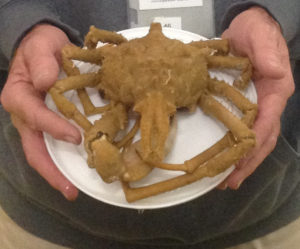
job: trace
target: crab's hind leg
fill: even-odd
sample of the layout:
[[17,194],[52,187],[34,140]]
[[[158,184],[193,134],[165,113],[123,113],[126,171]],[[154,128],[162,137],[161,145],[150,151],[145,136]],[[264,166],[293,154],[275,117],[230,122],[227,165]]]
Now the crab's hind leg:
[[[196,181],[204,177],[212,177],[217,175],[225,170],[238,161],[251,148],[255,145],[255,135],[244,122],[236,117],[209,94],[204,94],[199,103],[200,107],[207,113],[217,118],[228,127],[230,131],[222,140],[223,146],[218,142],[219,148],[216,149],[216,156],[209,156],[208,160],[200,163],[192,173],[187,173],[164,181],[141,187],[135,188],[130,187],[129,183],[123,183],[123,188],[127,201],[131,202],[155,195],[181,187]],[[235,97],[232,97],[231,93],[225,94],[235,103]],[[250,116],[251,111],[244,110],[246,115]],[[247,110],[247,105],[242,104],[238,106],[242,108],[244,105]]]
[[[248,100],[247,98],[236,89],[223,81],[221,81],[214,79],[209,79],[208,84],[208,89],[211,94],[227,98],[231,102],[241,111],[243,115],[241,119],[242,123],[244,123],[247,127],[251,128],[254,122],[255,118],[257,114],[257,105]],[[207,160],[215,156],[227,147],[231,146],[235,143],[235,139],[232,132],[228,132],[221,140],[211,147],[202,153],[195,157],[189,160],[184,163],[185,167],[188,172],[193,172],[196,168]],[[219,106],[223,109],[224,108],[215,102],[215,106]]]
[[[246,98],[236,89],[223,81],[221,81],[214,79],[209,79],[208,90],[214,95],[222,96],[226,98],[234,104],[243,114],[241,119],[248,127],[252,127],[254,121],[257,114],[257,105],[253,103]],[[230,131],[221,139],[215,144],[209,148],[198,155],[186,161],[182,164],[177,164],[159,163],[155,164],[155,168],[156,167],[169,170],[177,170],[189,172],[193,172],[198,166],[215,156],[221,152],[227,147],[231,146],[235,142]]]
[[154,166],[158,168],[169,170],[182,171],[186,172],[191,173],[200,165],[201,165],[221,152],[226,148],[233,144],[232,140],[232,136],[229,132],[225,136],[216,143],[198,155],[180,164],[160,163],[155,164]]
[[[209,94],[205,94],[200,98],[199,104],[203,111],[208,114],[216,118],[224,124],[229,130],[233,136],[234,140],[234,144],[231,146],[234,148],[238,148],[229,153],[232,157],[233,162],[235,162],[245,155],[251,148],[255,146],[255,133],[240,119],[233,114],[213,97],[213,96]],[[217,168],[221,168],[224,170],[231,165],[224,163],[220,164]],[[233,95],[227,94],[227,96],[231,98],[231,100],[235,101]],[[248,110],[248,115],[252,115],[252,110]],[[242,107],[244,103],[240,103],[238,107]],[[245,109],[245,113],[247,108],[245,103]]]
[[97,45],[99,41],[105,43],[122,44],[120,43],[127,42],[127,39],[123,36],[122,35],[115,32],[104,30],[99,29],[94,26],[91,26],[89,31],[85,37],[85,42],[84,40],[85,47],[86,45],[88,49],[96,48]]
[[239,91],[225,82],[225,81],[214,79],[209,79],[208,90],[214,95],[216,95],[227,98],[230,101],[243,113],[242,120],[247,126],[251,128],[254,122],[255,118],[257,114],[257,104],[253,103],[249,100]]
[[215,55],[217,56],[207,56],[208,68],[229,69],[236,69],[241,71],[241,74],[238,79],[234,81],[233,85],[239,89],[243,89],[242,90],[246,88],[252,76],[252,66],[249,59],[244,57],[223,56],[219,56]]
[[193,173],[187,173],[164,181],[141,187],[132,188],[129,183],[123,183],[123,190],[125,194],[126,198],[128,202],[133,202],[145,198],[169,191],[173,190],[177,188],[182,187],[189,184],[201,179],[205,177],[213,177],[219,174],[238,161],[239,158],[236,156],[243,154],[253,145],[253,141],[247,140],[242,143],[242,145],[236,146],[226,147],[229,149],[224,149],[216,156],[212,157],[208,160],[200,165],[195,169]]

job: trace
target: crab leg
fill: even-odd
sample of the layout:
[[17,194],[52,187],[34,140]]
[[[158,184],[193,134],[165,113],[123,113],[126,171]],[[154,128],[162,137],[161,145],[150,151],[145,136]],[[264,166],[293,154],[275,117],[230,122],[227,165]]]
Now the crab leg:
[[74,71],[74,65],[72,61],[73,60],[77,60],[90,63],[97,64],[97,65],[101,64],[103,57],[103,52],[105,49],[105,47],[103,47],[92,49],[83,49],[74,45],[67,45],[63,48],[62,53],[63,67],[65,72],[69,75],[79,74],[79,71],[76,67],[76,72],[72,72]]
[[[209,91],[213,94],[223,96],[227,98],[236,106],[241,110],[244,115],[241,120],[249,127],[252,127],[255,118],[257,113],[257,105],[252,103],[246,98],[240,92],[223,81],[221,81],[214,79],[210,79],[208,87]],[[156,167],[169,170],[180,170],[192,173],[195,169],[197,167],[209,159],[215,156],[227,147],[233,144],[232,136],[229,131],[226,135],[215,144],[200,154],[193,158],[184,162],[183,164],[169,164],[163,163],[155,164],[155,168]]]
[[240,159],[235,155],[243,154],[253,145],[253,141],[249,140],[246,140],[241,143],[231,147],[227,150],[225,150],[217,156],[210,159],[205,163],[201,165],[192,173],[187,173],[183,175],[178,176],[174,178],[150,185],[142,187],[135,188],[131,188],[128,183],[123,183],[123,188],[126,198],[128,202],[133,202],[137,200],[145,198],[175,189],[186,185],[194,182],[205,177],[213,177],[219,174],[224,171]]
[[219,40],[215,39],[217,40],[208,40],[194,41],[190,43],[189,44],[189,45],[194,46],[201,49],[204,48],[209,48],[214,49],[218,51],[218,53],[226,55],[229,53],[229,44],[228,40],[224,39],[223,40]]
[[217,155],[225,149],[233,144],[232,137],[232,135],[228,132],[225,136],[216,143],[198,155],[188,160],[181,164],[177,164],[159,163],[154,165],[155,167],[168,170],[183,171],[190,173],[191,173],[200,165],[201,165],[210,159]]
[[[68,45],[63,49],[62,54],[62,62],[64,70],[68,76],[72,76],[80,74],[79,68],[75,67],[72,60],[78,60],[86,62],[93,63],[98,65],[101,64],[103,57],[103,52],[107,46],[96,48],[98,41],[107,42],[118,44],[127,41],[123,36],[113,32],[100,30],[91,25],[90,31],[85,38],[85,44],[89,49],[82,49],[76,46],[72,45]],[[77,92],[83,106],[86,115],[90,115],[102,112],[108,109],[94,106],[84,88],[81,89],[77,89]]]
[[254,143],[255,141],[255,134],[248,127],[248,126],[239,119],[220,103],[216,100],[210,95],[208,94],[204,94],[201,98],[199,102],[199,104],[204,112],[212,115],[221,121],[232,133],[237,143],[238,142],[242,142],[245,140],[253,140]]
[[[72,60],[78,60],[90,63],[101,64],[103,57],[103,51],[106,49],[103,47],[89,50],[87,49],[82,49],[74,45],[68,45],[63,48],[62,53],[63,68],[67,75],[70,76],[79,75],[80,73],[79,69],[75,66]],[[80,100],[84,109],[84,112],[87,116],[95,114],[102,113],[107,110],[110,106],[100,107],[95,107],[91,101],[84,87],[80,89],[77,89],[77,93]]]
[[96,114],[100,114],[108,110],[111,106],[111,104],[110,103],[104,106],[97,107],[95,106],[94,105],[91,100],[85,89],[84,88],[82,89],[77,89],[77,93],[81,103],[84,109],[84,112],[86,116],[94,115]]
[[237,118],[210,95],[203,95],[199,103],[205,112],[214,116],[226,125],[234,136],[235,143],[227,149],[225,149],[220,153],[218,155],[211,158],[197,167],[193,173],[189,173],[167,180],[147,186],[132,189],[128,183],[123,183],[123,188],[127,201],[131,202],[151,196],[178,188],[196,181],[204,177],[212,177],[222,172],[238,161],[255,143],[255,135],[247,126],[247,125]]
[[243,118],[244,123],[246,123],[248,127],[252,127],[255,118],[257,113],[257,105],[248,100],[245,96],[236,89],[227,84],[225,81],[221,81],[216,79],[210,79],[209,81],[208,88],[211,93],[215,95],[223,96],[230,100],[231,102],[241,110],[244,115]]
[[207,56],[208,68],[230,69],[234,69],[241,70],[241,74],[239,78],[240,79],[235,80],[233,85],[239,89],[245,89],[247,86],[251,78],[252,74],[252,66],[248,58],[243,57],[239,57],[211,56]]
[[198,167],[193,173],[188,173],[176,177],[171,179],[145,186],[136,188],[131,188],[129,183],[123,183],[123,188],[126,198],[128,202],[133,202],[137,200],[145,198],[175,189],[189,184],[201,179],[205,177],[213,177],[219,174],[224,171],[239,160],[236,156],[238,154],[244,154],[248,149],[248,147],[252,145],[252,141],[248,140],[239,145],[230,147],[228,150],[225,150],[217,156],[212,158]]
[[96,48],[97,45],[99,41],[104,43],[108,42],[107,43],[119,44],[125,42],[127,42],[127,39],[120,34],[119,34],[115,32],[104,30],[99,29],[94,26],[91,26],[89,31],[85,38],[84,44],[90,49],[92,48]]
[[64,92],[74,89],[79,89],[88,86],[92,87],[97,85],[99,81],[99,75],[95,73],[86,74],[71,76],[67,78],[57,81],[54,85],[49,91],[57,107],[64,116],[69,119],[72,119],[80,126],[86,131],[90,129],[92,125],[84,115],[80,113],[76,106],[63,95]]
[[134,137],[138,131],[139,127],[139,121],[137,120],[131,130],[119,141],[115,143],[116,147],[121,148],[127,146],[128,146],[129,143],[130,145]]
[[[252,127],[255,118],[257,113],[257,105],[252,103],[246,98],[240,92],[223,81],[221,81],[214,79],[210,79],[209,82],[208,88],[212,94],[217,95],[223,96],[230,100],[231,102],[241,110],[244,115],[241,120],[247,127]],[[195,168],[207,159],[205,155],[210,155],[211,158],[216,155],[220,152],[227,147],[232,145],[234,141],[231,130],[217,143],[210,148],[199,155],[185,162],[186,166],[188,172],[192,172]],[[216,108],[224,108],[216,103],[215,104]]]
[[[209,82],[208,88],[212,94],[217,95],[223,96],[230,100],[231,102],[241,110],[244,115],[241,120],[248,127],[252,127],[255,118],[257,113],[257,105],[252,103],[246,98],[240,92],[223,81],[221,81],[214,79],[210,79]],[[196,167],[206,160],[209,154],[211,158],[216,155],[220,152],[227,147],[232,145],[234,140],[231,132],[228,132],[221,140],[206,151],[195,157],[185,162],[188,172],[192,172]]]

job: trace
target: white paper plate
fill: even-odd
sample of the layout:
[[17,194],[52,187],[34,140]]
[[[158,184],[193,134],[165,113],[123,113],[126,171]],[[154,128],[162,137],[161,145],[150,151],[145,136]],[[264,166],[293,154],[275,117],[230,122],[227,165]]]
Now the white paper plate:
[[[82,144],[78,146],[61,141],[56,140],[48,134],[44,134],[45,142],[51,157],[61,172],[79,189],[88,195],[96,199],[106,203],[121,207],[136,209],[152,209],[168,207],[189,201],[202,195],[213,189],[227,177],[235,167],[233,166],[224,172],[212,178],[204,178],[196,182],[181,188],[131,203],[127,203],[120,183],[116,182],[109,184],[105,183],[98,175],[95,169],[89,168],[86,162],[87,157]],[[193,157],[211,146],[224,136],[227,130],[221,123],[206,115],[198,108],[195,113],[181,112],[177,112],[177,132],[172,150],[167,157],[165,161],[171,163],[181,163]],[[147,177],[132,186],[140,186],[170,178],[184,173],[158,169],[154,169]],[[170,38],[178,39],[184,42],[188,42],[205,38],[193,33],[175,29],[165,28],[163,30],[164,34]],[[148,32],[149,28],[144,27],[121,31],[120,33],[129,39],[145,36]],[[211,71],[210,74],[231,84],[238,73],[232,70],[225,71]],[[255,88],[252,82],[243,94],[253,102],[257,102],[257,97]],[[88,89],[89,94],[93,102],[97,106],[105,105],[104,101],[100,99],[98,93],[93,89]],[[87,63],[79,62],[75,62],[82,72],[88,72],[96,68]],[[70,91],[67,96],[74,102],[81,111],[82,109],[79,100],[74,91]],[[45,100],[48,107],[58,114],[58,111],[49,94]],[[228,103],[218,99],[233,112],[238,114],[235,107]],[[100,117],[100,115],[96,115],[88,119],[93,121]],[[62,73],[60,77],[64,77]]]

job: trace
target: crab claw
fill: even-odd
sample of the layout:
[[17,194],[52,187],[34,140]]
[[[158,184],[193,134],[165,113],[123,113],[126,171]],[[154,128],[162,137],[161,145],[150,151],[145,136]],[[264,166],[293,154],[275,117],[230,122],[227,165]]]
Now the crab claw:
[[119,104],[113,106],[107,111],[102,115],[101,119],[95,121],[92,127],[85,133],[84,146],[86,151],[88,155],[88,165],[93,168],[95,168],[103,180],[108,183],[117,180],[119,180],[125,169],[121,154],[119,148],[113,145],[113,141],[116,136],[120,130],[124,129],[127,123],[127,114],[125,109],[123,105]]
[[122,177],[124,182],[130,182],[137,181],[143,178],[149,174],[152,171],[153,167],[142,160],[138,152],[137,151],[139,150],[140,146],[140,141],[138,141],[133,144],[124,150],[123,157],[124,163],[126,168],[126,172],[124,173]]
[[135,105],[134,110],[141,114],[140,128],[141,132],[141,149],[139,152],[143,160],[149,163],[154,164],[160,162],[164,159],[165,153],[165,143],[168,136],[170,123],[170,116],[174,114],[176,110],[176,106],[164,98],[163,94],[159,92],[149,92],[145,98],[141,100]]
[[120,154],[119,149],[108,141],[104,134],[100,139],[97,139],[91,143],[91,149],[93,153],[93,163],[98,173],[105,182],[110,183],[120,179],[125,171],[125,169],[121,153]]

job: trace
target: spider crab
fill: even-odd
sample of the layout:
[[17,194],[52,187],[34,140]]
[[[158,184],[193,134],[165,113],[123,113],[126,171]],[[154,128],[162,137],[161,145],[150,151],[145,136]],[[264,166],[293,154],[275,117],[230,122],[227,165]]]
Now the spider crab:
[[[227,40],[218,40],[196,41],[186,44],[175,39],[168,39],[162,32],[161,24],[152,23],[149,32],[145,37],[128,40],[118,33],[98,29],[92,26],[85,38],[85,49],[71,45],[65,47],[62,52],[63,68],[68,77],[57,81],[49,91],[60,112],[68,119],[72,119],[84,129],[84,145],[88,155],[88,166],[95,168],[105,182],[121,181],[126,198],[128,202],[134,201],[174,189],[196,181],[206,176],[214,176],[225,170],[244,156],[255,144],[255,135],[251,128],[257,112],[257,106],[244,97],[238,89],[245,89],[251,77],[252,68],[248,58],[229,56],[229,46]],[[193,111],[198,105],[205,113],[214,117],[224,124],[229,129],[224,137],[208,149],[182,164],[168,164],[163,162],[166,153],[165,144],[170,128],[170,120],[178,108],[186,108]],[[132,188],[130,182],[141,179],[155,167],[171,170],[183,170],[185,174],[157,183],[142,187]],[[211,68],[233,68],[241,71],[240,77],[234,81],[234,88],[223,81],[210,78],[208,71]],[[96,87],[104,98],[111,102],[105,107],[95,107],[87,95],[85,87]],[[139,114],[139,118],[133,128],[120,140],[116,142],[116,137],[119,131],[126,128],[129,109]],[[72,60],[78,60],[100,65],[100,70],[92,73],[80,74],[79,69],[75,67]],[[213,95],[221,96],[231,101],[243,114],[242,118],[238,118],[215,99]],[[76,89],[84,109],[85,115],[80,112],[73,103],[66,98],[63,93],[72,89]],[[102,112],[102,117],[93,124],[85,116]],[[132,143],[132,139],[139,128],[141,132],[141,138],[138,142]],[[97,47],[99,41],[106,45]]]

